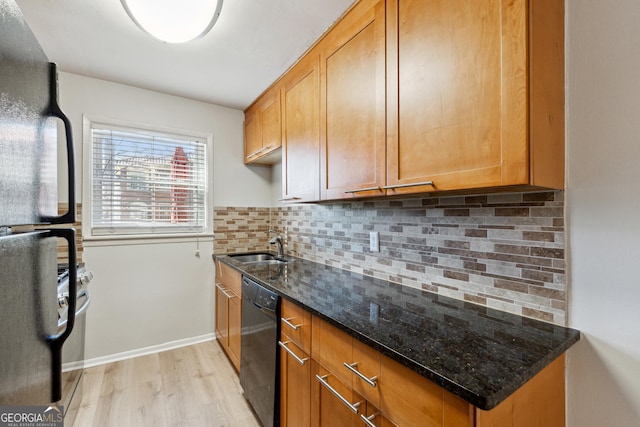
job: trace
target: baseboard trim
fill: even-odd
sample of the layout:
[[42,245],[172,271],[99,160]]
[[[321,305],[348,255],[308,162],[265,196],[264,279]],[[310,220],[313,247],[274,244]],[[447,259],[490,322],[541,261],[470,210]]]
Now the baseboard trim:
[[[105,364],[157,353],[209,341],[216,340],[214,332],[209,334],[183,339],[152,346],[142,348],[114,354],[85,360],[84,367],[88,368]],[[65,364],[63,370],[68,367]]]

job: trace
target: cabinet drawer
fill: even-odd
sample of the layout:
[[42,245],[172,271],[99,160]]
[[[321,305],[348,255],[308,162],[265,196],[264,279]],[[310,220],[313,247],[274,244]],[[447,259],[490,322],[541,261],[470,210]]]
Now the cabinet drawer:
[[381,401],[380,408],[383,414],[395,423],[401,426],[450,427],[470,427],[472,420],[468,404],[415,372],[385,356],[381,356],[381,376],[379,383],[381,390]]
[[353,339],[353,352],[351,366],[352,385],[354,390],[369,402],[379,408],[381,388],[378,383],[380,376],[380,361],[381,353],[355,339]]
[[298,305],[293,303],[288,300],[283,298],[281,301],[281,327],[282,333],[287,335],[294,343],[307,353],[311,352],[311,314]]
[[230,290],[238,296],[241,296],[241,287],[242,277],[240,273],[236,270],[217,260],[216,261],[216,283],[222,283],[226,289]]
[[345,362],[352,363],[353,352],[352,337],[317,317],[312,315],[312,358],[317,361],[326,368],[335,376],[345,383],[351,385],[352,383],[352,374],[344,365]]

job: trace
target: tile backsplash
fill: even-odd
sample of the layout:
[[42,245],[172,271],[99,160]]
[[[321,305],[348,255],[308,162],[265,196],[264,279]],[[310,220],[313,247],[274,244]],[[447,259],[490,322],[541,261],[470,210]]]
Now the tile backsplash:
[[[285,235],[288,253],[325,264],[506,311],[563,325],[566,320],[566,289],[564,235],[564,192],[508,193],[483,195],[371,200],[261,208],[217,207],[214,213],[215,252],[233,252],[270,249],[268,229],[273,228]],[[369,240],[371,231],[379,232],[380,252],[369,251]]]
[[243,252],[265,250],[270,250],[268,242],[271,219],[271,208],[244,207],[214,207],[214,230],[215,252],[220,253]]

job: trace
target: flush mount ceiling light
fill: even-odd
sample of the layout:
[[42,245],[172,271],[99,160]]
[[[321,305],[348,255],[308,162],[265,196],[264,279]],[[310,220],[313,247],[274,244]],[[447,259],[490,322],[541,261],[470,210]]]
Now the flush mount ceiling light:
[[208,33],[217,21],[221,11],[223,0],[121,0],[122,5],[132,21],[144,31],[156,38],[169,43],[184,43],[202,37]]

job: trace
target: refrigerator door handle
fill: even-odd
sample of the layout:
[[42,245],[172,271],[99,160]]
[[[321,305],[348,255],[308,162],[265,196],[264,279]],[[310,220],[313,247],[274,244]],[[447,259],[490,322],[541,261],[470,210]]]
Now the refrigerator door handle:
[[63,344],[73,330],[76,316],[77,294],[77,265],[75,239],[76,233],[74,229],[52,229],[47,231],[46,237],[60,237],[67,240],[69,251],[68,255],[69,267],[69,285],[68,316],[66,326],[63,332],[47,337],[52,356],[52,363],[51,367],[52,377],[52,402],[58,402],[62,396],[62,348]]
[[75,171],[74,148],[71,123],[67,116],[64,114],[58,104],[58,82],[57,65],[54,63],[49,63],[49,105],[48,116],[60,118],[64,125],[66,142],[68,181],[68,208],[67,212],[59,216],[43,216],[41,221],[52,224],[69,224],[74,223],[76,218]]

